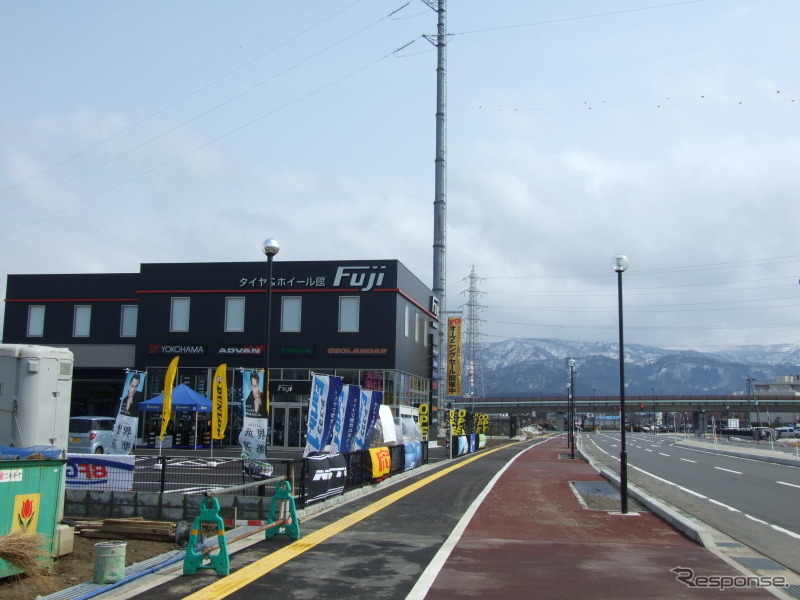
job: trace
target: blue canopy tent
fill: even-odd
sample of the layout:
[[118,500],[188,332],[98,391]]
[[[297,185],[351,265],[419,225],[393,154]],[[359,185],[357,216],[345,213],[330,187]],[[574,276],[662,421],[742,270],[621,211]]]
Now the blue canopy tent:
[[[171,409],[173,413],[184,412],[194,412],[194,433],[192,443],[185,444],[173,442],[173,446],[182,447],[187,447],[194,446],[194,450],[205,445],[198,443],[198,417],[199,413],[210,413],[212,410],[212,403],[208,398],[198,393],[183,383],[172,389]],[[163,394],[139,403],[139,411],[154,411],[161,412],[163,408]],[[179,432],[176,426],[176,434],[186,432]],[[178,440],[177,435],[173,440]]]

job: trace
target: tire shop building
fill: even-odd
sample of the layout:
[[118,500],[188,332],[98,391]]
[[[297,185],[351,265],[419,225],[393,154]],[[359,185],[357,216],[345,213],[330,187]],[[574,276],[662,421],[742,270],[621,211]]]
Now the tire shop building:
[[[176,355],[180,358],[176,384],[183,383],[203,395],[210,396],[211,379],[218,366],[226,363],[230,402],[228,427],[223,444],[236,444],[242,421],[243,372],[265,368],[265,351],[269,351],[270,389],[270,447],[302,448],[312,373],[342,376],[345,383],[383,391],[385,405],[433,407],[438,376],[439,342],[438,306],[431,290],[397,260],[273,262],[272,274],[269,349],[265,349],[267,301],[267,262],[185,263],[141,264],[139,273],[26,275],[8,275],[3,342],[69,348],[75,355],[70,416],[93,415],[116,416],[127,369],[145,372],[145,400],[162,393],[167,366]],[[173,426],[176,435],[189,432],[204,444],[208,438],[207,414],[197,425],[197,415],[175,413]],[[140,413],[139,435],[145,443],[158,427],[159,413]]]

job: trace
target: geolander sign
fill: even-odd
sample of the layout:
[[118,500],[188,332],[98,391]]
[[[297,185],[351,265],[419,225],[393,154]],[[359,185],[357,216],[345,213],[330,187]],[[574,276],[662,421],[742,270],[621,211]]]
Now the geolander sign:
[[327,355],[377,355],[382,356],[388,354],[388,348],[355,348],[335,347],[327,348]]

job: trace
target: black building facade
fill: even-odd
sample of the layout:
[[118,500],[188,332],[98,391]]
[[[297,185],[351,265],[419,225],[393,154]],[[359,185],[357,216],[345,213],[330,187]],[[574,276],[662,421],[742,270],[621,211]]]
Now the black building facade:
[[[126,368],[147,372],[145,398],[162,393],[167,364],[176,356],[180,357],[177,381],[207,396],[215,369],[224,362],[227,366],[230,405],[229,430],[225,442],[235,444],[241,424],[242,372],[263,368],[269,351],[272,447],[301,447],[312,373],[342,376],[345,382],[384,392],[384,402],[394,407],[430,405],[438,376],[439,337],[438,310],[432,291],[397,260],[273,262],[271,294],[270,348],[266,350],[267,262],[141,264],[139,273],[52,275],[8,275],[3,342],[68,347],[75,355],[71,415],[116,415]],[[140,421],[140,434],[151,431],[156,424]]]

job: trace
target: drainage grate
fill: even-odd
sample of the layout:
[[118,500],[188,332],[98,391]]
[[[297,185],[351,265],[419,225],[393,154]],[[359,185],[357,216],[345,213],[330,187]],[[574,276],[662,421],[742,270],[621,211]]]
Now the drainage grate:
[[796,598],[800,598],[800,585],[791,585],[782,589],[791,596]]
[[737,557],[734,559],[749,568],[759,570],[786,570],[783,566],[770,559],[762,557]]
[[[620,507],[620,490],[610,482],[605,480],[598,481],[571,481],[570,485],[583,507],[592,510],[600,510],[608,512],[613,511],[618,511]],[[643,512],[647,509],[630,497],[628,498],[629,510],[632,512]]]

